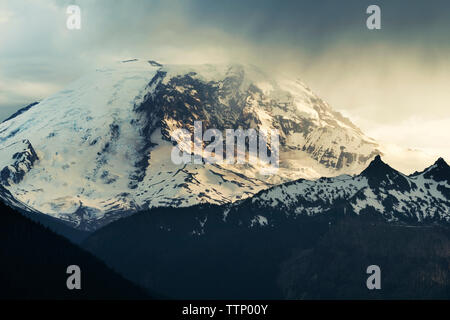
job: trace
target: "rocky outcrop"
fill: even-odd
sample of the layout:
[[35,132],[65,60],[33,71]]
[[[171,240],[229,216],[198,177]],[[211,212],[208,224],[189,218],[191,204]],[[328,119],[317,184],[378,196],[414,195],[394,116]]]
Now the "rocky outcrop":
[[3,159],[2,163],[3,167],[0,172],[0,180],[1,184],[5,186],[9,186],[14,183],[19,183],[24,177],[27,172],[30,171],[34,164],[39,159],[36,153],[31,144],[29,140],[22,140],[22,141],[14,143],[2,149],[3,156],[8,151],[11,155],[9,159],[7,157]]

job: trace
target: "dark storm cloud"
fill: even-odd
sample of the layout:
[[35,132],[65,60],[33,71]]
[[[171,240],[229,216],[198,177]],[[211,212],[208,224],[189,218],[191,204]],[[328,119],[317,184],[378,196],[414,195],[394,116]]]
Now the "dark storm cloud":
[[[388,40],[401,41],[422,41],[444,39],[450,24],[450,2],[441,0],[427,1],[407,1],[391,0],[387,1],[357,0],[338,1],[334,0],[316,1],[273,1],[263,0],[233,1],[213,1],[202,0],[192,2],[189,11],[191,17],[201,25],[208,26],[218,26],[230,33],[246,36],[250,41],[272,41],[286,44],[291,46],[300,45],[309,49],[318,47],[324,49],[330,44],[330,40],[337,39],[343,34],[353,36],[352,41],[384,41]],[[383,31],[374,38],[372,33],[365,28],[366,17],[365,12],[367,7],[372,4],[378,4],[382,10]]]
[[[240,46],[243,41],[249,48],[253,45],[293,50],[298,49],[304,54],[314,55],[327,50],[342,41],[355,46],[388,43],[393,46],[405,43],[421,46],[425,44],[433,48],[448,46],[450,22],[450,2],[441,0],[422,1],[400,0],[379,1],[365,0],[315,0],[239,0],[175,0],[170,1],[128,0],[103,1],[77,0],[34,1],[10,0],[4,5],[14,13],[13,19],[22,21],[21,27],[5,31],[14,35],[15,41],[10,45],[0,49],[0,53],[23,57],[29,53],[45,55],[58,59],[62,55],[72,59],[83,54],[116,54],[148,52],[158,46],[175,47],[179,45],[185,48],[208,45]],[[77,4],[82,8],[83,28],[79,33],[68,33],[65,29],[65,8],[70,4]],[[370,31],[365,27],[366,9],[370,4],[377,4],[381,7],[383,29],[376,33]]]
[[[154,1],[146,0],[80,1],[55,1],[54,3],[63,9],[69,4],[77,3],[82,8],[85,20],[85,26],[90,29],[82,44],[91,46],[95,51],[102,43],[114,49],[122,44],[132,44],[137,47],[144,46],[149,41],[160,40],[162,36],[171,36],[164,40],[169,43],[178,41],[182,43],[190,41],[212,43],[221,41],[210,36],[202,39],[196,39],[195,35],[200,30],[211,29],[229,36],[238,38],[251,44],[300,48],[305,52],[315,54],[317,50],[326,50],[335,43],[343,39],[358,45],[379,42],[408,43],[427,44],[433,46],[448,46],[450,22],[450,2],[442,0],[421,1],[401,0],[374,1],[370,0],[314,0],[244,0],[236,0],[220,1],[216,0]],[[365,10],[371,3],[381,6],[383,29],[375,35],[365,27],[366,16]]]

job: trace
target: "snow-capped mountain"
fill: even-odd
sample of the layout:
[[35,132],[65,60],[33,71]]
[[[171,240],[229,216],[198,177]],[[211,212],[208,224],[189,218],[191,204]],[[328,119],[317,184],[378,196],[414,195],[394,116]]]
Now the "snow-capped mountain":
[[[377,156],[361,174],[353,176],[347,175],[341,175],[336,177],[307,180],[302,179],[263,190],[253,197],[233,205],[226,211],[226,215],[243,207],[252,207],[251,212],[269,212],[274,220],[280,212],[289,216],[305,215],[311,216],[338,211],[358,214],[371,213],[379,214],[389,221],[420,222],[434,221],[446,223],[450,223],[450,167],[441,157],[431,166],[423,171],[407,176],[392,168],[381,160],[381,156]],[[258,220],[262,224],[271,224],[271,218],[261,215],[256,215],[251,219]]]
[[[128,213],[157,206],[185,206],[201,203],[222,204],[245,198],[274,185],[295,179],[358,173],[380,152],[377,143],[363,134],[355,125],[332,109],[299,80],[280,75],[269,76],[255,67],[238,65],[200,65],[194,66],[162,65],[154,61],[129,60],[107,68],[99,69],[73,83],[62,91],[34,105],[28,106],[0,124],[1,184],[21,203],[35,210],[71,222],[80,229],[93,229]],[[280,133],[280,168],[276,174],[268,176],[261,175],[259,165],[245,164],[174,165],[170,157],[173,146],[170,135],[177,129],[193,130],[193,122],[202,121],[205,128],[214,128],[223,132],[227,129],[277,129]]]

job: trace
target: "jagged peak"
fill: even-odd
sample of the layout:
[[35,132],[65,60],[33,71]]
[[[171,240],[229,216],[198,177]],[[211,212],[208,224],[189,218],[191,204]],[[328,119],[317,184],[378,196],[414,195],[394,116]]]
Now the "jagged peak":
[[376,162],[374,163],[379,162],[384,163],[382,160],[380,155],[378,155],[380,154],[376,155],[372,161],[372,162]]
[[397,172],[396,170],[391,167],[386,163],[382,160],[380,155],[376,155],[375,157],[370,163],[366,169],[362,171],[361,175],[366,176],[375,176],[379,177],[388,173],[393,172]]
[[445,160],[444,161],[443,157],[439,157],[435,162],[434,165],[436,165],[442,167],[449,167],[449,166]]
[[450,167],[442,157],[439,157],[434,164],[429,167],[423,171],[423,176],[427,179],[432,179],[436,181],[448,181],[450,184]]
[[405,175],[389,166],[387,163],[383,162],[380,155],[377,155],[372,161],[369,165],[360,175],[368,179],[369,186],[373,189],[381,188],[388,189],[393,189],[405,191],[409,191],[413,188],[415,188],[415,185],[410,183],[408,179]]

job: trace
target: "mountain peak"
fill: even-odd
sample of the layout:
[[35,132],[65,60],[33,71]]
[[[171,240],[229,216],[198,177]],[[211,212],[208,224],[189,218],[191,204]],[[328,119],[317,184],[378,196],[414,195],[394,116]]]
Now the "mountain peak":
[[401,173],[394,169],[384,162],[382,160],[380,155],[377,155],[372,161],[369,165],[360,175],[366,177],[371,188],[375,188],[395,189],[405,191],[410,191],[411,186],[405,177]]
[[382,160],[380,155],[378,153],[373,160],[371,161],[376,163],[379,162],[384,163]]
[[450,184],[450,167],[445,161],[442,157],[439,157],[435,163],[424,171],[424,177],[428,179],[432,179],[436,181],[446,181]]
[[375,176],[379,177],[383,175],[385,175],[390,172],[395,172],[395,170],[389,166],[389,165],[382,161],[381,157],[378,153],[375,157],[370,163],[368,167],[361,173],[361,175],[368,176]]
[[440,167],[448,167],[448,165],[445,160],[441,157],[439,157],[434,164],[435,165],[439,166]]

